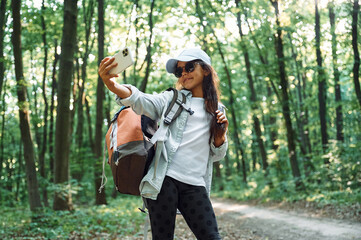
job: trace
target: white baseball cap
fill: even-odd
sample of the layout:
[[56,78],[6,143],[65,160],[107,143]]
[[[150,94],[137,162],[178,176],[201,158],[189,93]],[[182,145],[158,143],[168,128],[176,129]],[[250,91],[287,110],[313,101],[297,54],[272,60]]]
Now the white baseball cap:
[[211,60],[209,56],[202,50],[198,48],[193,48],[189,49],[186,49],[181,52],[177,58],[173,58],[168,60],[166,64],[166,69],[168,73],[174,73],[177,65],[178,61],[187,62],[200,59],[201,60],[205,63],[209,65],[211,65]]

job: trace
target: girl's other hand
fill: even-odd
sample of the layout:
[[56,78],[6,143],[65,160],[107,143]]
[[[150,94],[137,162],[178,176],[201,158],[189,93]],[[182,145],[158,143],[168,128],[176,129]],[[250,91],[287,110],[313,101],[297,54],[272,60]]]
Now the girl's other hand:
[[216,133],[216,134],[214,137],[214,145],[217,147],[221,146],[224,142],[226,138],[225,134],[226,134],[228,127],[229,124],[227,119],[225,113],[219,110],[216,111],[217,124],[220,124],[220,131]]
[[224,128],[225,130],[227,129],[229,124],[225,114],[223,114],[225,113],[219,110],[217,110],[216,113],[217,123],[220,124],[224,124]]

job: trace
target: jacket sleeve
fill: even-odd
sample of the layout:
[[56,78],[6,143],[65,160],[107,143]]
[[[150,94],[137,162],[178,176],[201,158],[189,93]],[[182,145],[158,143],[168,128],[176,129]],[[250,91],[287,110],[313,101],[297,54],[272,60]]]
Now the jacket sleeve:
[[160,119],[163,111],[164,107],[166,107],[171,97],[172,92],[168,91],[158,94],[147,94],[140,91],[134,86],[130,85],[123,85],[130,89],[132,93],[129,97],[122,99],[116,95],[116,102],[121,106],[127,106],[131,107],[136,114],[141,115],[145,115],[152,119],[152,120],[156,120]]
[[227,137],[226,135],[225,142],[220,146],[215,148],[214,141],[213,139],[210,148],[210,160],[213,162],[219,161],[225,157],[228,146],[228,142]]

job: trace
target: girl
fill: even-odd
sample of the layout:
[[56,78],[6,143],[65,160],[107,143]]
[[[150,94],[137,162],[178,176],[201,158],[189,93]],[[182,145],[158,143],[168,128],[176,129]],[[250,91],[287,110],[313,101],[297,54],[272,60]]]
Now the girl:
[[[185,111],[170,125],[161,144],[157,142],[157,151],[161,151],[161,155],[157,165],[152,163],[148,172],[143,179],[140,185],[141,194],[145,199],[149,211],[153,240],[159,240],[173,239],[175,226],[176,212],[178,208],[185,220],[197,239],[221,239],[212,205],[209,198],[213,162],[220,160],[224,157],[228,146],[226,135],[228,124],[224,111],[224,106],[219,103],[218,77],[211,65],[211,59],[205,52],[199,49],[186,49],[176,58],[168,60],[166,67],[167,72],[174,74],[178,79],[177,88],[187,96],[186,107],[195,111],[192,115]],[[129,85],[120,85],[113,79],[119,75],[110,74],[109,70],[115,67],[114,58],[107,57],[101,62],[98,72],[107,88],[116,94],[116,100],[118,104],[131,107],[138,114],[143,114],[154,120],[160,120],[160,128],[164,127],[163,118],[164,112],[172,98],[173,91],[166,91],[160,94],[146,94],[139,91],[136,87]]]

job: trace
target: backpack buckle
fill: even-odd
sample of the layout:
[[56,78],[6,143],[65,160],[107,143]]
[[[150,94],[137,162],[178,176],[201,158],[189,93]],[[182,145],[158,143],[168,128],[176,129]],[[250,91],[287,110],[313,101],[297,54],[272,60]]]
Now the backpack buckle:
[[168,125],[172,122],[172,119],[167,116],[166,117],[164,120],[164,123]]

